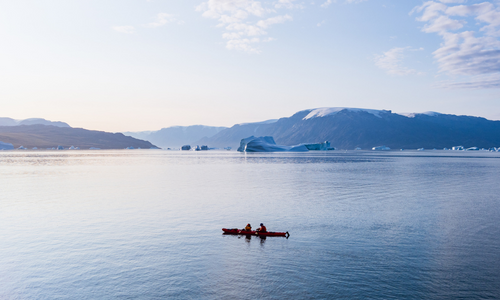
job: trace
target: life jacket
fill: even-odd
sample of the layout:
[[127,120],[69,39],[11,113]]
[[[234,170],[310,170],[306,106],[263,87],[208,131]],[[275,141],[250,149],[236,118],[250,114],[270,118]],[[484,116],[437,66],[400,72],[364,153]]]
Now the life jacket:
[[263,225],[261,226],[259,231],[262,232],[267,232],[267,228]]

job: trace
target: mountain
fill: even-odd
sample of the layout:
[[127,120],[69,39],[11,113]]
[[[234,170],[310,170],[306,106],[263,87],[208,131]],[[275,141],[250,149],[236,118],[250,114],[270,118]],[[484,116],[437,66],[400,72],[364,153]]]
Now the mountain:
[[273,119],[261,122],[237,124],[230,128],[227,128],[214,135],[211,137],[205,137],[196,141],[194,144],[201,145],[201,144],[208,145],[212,147],[219,147],[221,148],[229,146],[235,148],[239,146],[241,139],[252,136],[264,136],[269,125],[276,123],[279,120]]
[[241,139],[251,136],[273,136],[277,144],[284,145],[296,145],[302,143],[314,143],[326,141],[331,141],[331,146],[340,149],[353,149],[357,147],[364,149],[370,149],[375,146],[385,145],[393,149],[441,148],[461,145],[467,147],[474,146],[488,148],[500,146],[500,121],[493,121],[478,117],[450,115],[433,112],[409,114],[405,115],[393,113],[389,110],[376,110],[353,108],[320,108],[301,111],[287,118],[283,118],[271,123],[261,123],[239,124],[222,131],[210,138],[202,140],[210,146],[221,147],[228,146],[237,147]]
[[140,139],[147,140],[161,147],[168,147],[179,148],[183,145],[188,144],[193,145],[201,139],[211,137],[223,130],[228,128],[226,127],[217,127],[198,125],[191,126],[177,126],[165,128],[157,131],[129,132],[125,132],[122,134]]
[[65,148],[72,146],[78,147],[82,149],[87,149],[91,147],[106,149],[123,149],[127,147],[142,148],[150,148],[155,146],[149,142],[137,139],[118,133],[111,133],[100,131],[93,131],[80,128],[63,127],[35,124],[37,125],[5,126],[0,126],[0,141],[13,144],[15,148],[22,146],[29,148],[37,147],[40,148],[51,148],[59,145]]
[[39,118],[32,118],[21,120],[16,120],[11,118],[1,117],[0,118],[0,126],[12,126],[29,125],[33,125],[37,124],[44,125],[50,125],[60,127],[71,127],[66,123],[58,121],[50,121],[45,119]]

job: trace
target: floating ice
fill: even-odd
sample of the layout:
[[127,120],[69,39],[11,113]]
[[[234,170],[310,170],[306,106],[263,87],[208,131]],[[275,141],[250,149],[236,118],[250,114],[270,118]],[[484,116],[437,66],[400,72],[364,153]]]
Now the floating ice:
[[372,150],[375,151],[386,151],[390,150],[390,148],[386,146],[375,146],[377,147],[373,147]]
[[0,140],[0,150],[10,150],[14,149],[14,148],[13,144],[9,143],[1,142]]
[[277,146],[272,136],[256,137],[252,136],[241,140],[240,146],[236,151],[243,152],[307,152],[308,150],[305,145],[289,146],[284,146],[278,145]]

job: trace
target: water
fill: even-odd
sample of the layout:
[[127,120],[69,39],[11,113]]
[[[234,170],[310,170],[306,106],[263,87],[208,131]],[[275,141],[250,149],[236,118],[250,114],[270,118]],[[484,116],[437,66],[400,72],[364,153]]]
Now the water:
[[[415,299],[500,298],[500,155],[496,153],[431,151],[427,152],[346,152],[283,154],[244,154],[232,152],[189,152],[150,150],[116,151],[47,151],[33,152],[9,151],[0,153],[0,299],[378,299]],[[265,239],[222,235],[221,227],[242,227],[249,222],[255,227],[262,221],[270,231],[290,231],[290,238],[272,237]]]

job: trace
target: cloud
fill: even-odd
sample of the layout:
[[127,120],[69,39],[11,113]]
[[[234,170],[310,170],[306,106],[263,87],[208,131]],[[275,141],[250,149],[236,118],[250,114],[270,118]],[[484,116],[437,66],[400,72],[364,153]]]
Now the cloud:
[[[336,3],[339,1],[335,0],[326,0],[323,4],[319,5],[324,8],[325,8],[329,6],[334,3]],[[354,3],[354,4],[364,2],[368,0],[344,0],[344,2],[349,4]]]
[[405,75],[416,74],[423,74],[420,72],[415,71],[417,70],[407,68],[401,65],[402,61],[405,57],[404,53],[408,51],[418,51],[423,50],[422,48],[418,49],[414,49],[410,47],[397,47],[385,52],[381,55],[375,55],[375,65],[381,69],[385,70],[388,74],[401,76]]
[[113,26],[112,29],[119,32],[128,34],[132,34],[136,32],[134,26]]
[[202,13],[203,17],[214,19],[218,21],[217,27],[224,29],[223,38],[227,40],[226,44],[226,48],[232,50],[238,50],[250,53],[259,53],[261,52],[256,45],[262,42],[275,40],[271,38],[262,38],[268,34],[267,30],[274,25],[294,20],[289,14],[279,14],[279,9],[289,9],[298,8],[297,4],[292,3],[296,0],[279,0],[273,3],[265,2],[265,5],[258,1],[254,0],[208,0],[197,6],[196,10]]
[[467,78],[467,80],[451,81],[443,81],[436,84],[436,87],[442,88],[453,89],[459,88],[462,89],[485,89],[500,88],[500,75],[496,74],[488,76],[476,76],[471,78]]
[[283,23],[290,20],[290,22],[293,18],[292,17],[288,15],[283,15],[285,16],[279,16],[273,17],[263,20],[261,20],[257,22],[257,26],[261,27],[262,28],[268,28],[270,25]]
[[334,0],[329,0],[325,1],[322,5],[321,3],[321,7],[327,8],[325,7],[327,7],[333,3],[337,1]]
[[[442,45],[432,54],[437,62],[441,73],[456,76],[469,76],[470,82],[465,79],[454,83],[448,82],[444,85],[448,87],[477,88],[498,88],[498,79],[477,79],[482,75],[489,75],[500,76],[500,2],[486,2],[469,5],[450,5],[467,2],[463,0],[442,0],[438,1],[428,1],[413,9],[411,13],[422,13],[416,20],[427,23],[422,27],[422,32],[438,34],[443,40]],[[472,19],[474,21],[473,25],[478,26],[478,31],[464,29]]]
[[156,17],[156,21],[143,25],[145,27],[154,28],[166,25],[166,24],[175,22],[179,24],[182,24],[182,21],[178,21],[175,17],[174,15],[166,13],[158,13]]
[[278,0],[278,2],[273,6],[278,9],[282,8],[293,9],[302,9],[305,7],[301,4],[294,4],[293,2],[297,1],[295,0]]

